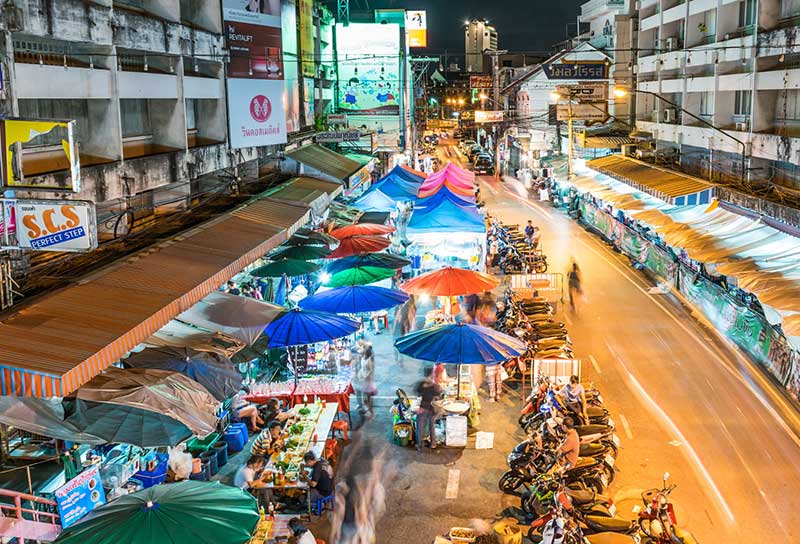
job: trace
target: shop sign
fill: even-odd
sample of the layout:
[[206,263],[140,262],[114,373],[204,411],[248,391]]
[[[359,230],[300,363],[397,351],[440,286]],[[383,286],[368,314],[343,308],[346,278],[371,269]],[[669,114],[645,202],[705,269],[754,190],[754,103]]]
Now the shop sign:
[[470,88],[475,89],[489,89],[493,88],[493,80],[492,76],[482,75],[471,75],[470,78]]
[[328,123],[333,124],[347,124],[347,114],[328,114],[327,119]]
[[502,122],[504,118],[504,112],[501,110],[494,111],[490,111],[476,110],[474,116],[475,123],[491,123]]
[[[2,185],[11,188],[24,188],[28,189],[70,191],[76,192],[80,190],[80,167],[79,158],[75,148],[75,121],[48,121],[25,119],[6,119],[1,122],[3,154]],[[24,149],[49,145],[60,139],[62,157],[70,167],[64,175],[57,174],[53,176],[54,184],[46,185],[26,181],[24,173]]]
[[557,86],[556,91],[560,96],[570,96],[579,100],[592,102],[596,101],[600,102],[608,100],[608,84],[604,82],[592,82],[590,83],[582,83],[575,85],[561,85]]
[[583,120],[584,121],[604,121],[608,119],[607,102],[599,102],[597,103],[583,103],[571,105],[571,113],[569,105],[565,104],[557,104],[557,121],[568,121],[571,115],[573,121]]
[[555,80],[597,80],[608,79],[608,63],[604,61],[584,61],[570,62],[564,61],[560,63],[547,63],[543,65],[544,72],[548,79]]
[[360,140],[361,136],[361,132],[358,130],[349,130],[345,131],[334,131],[324,132],[316,134],[315,139],[317,143],[332,143],[351,142]]
[[97,247],[95,207],[92,203],[83,201],[13,200],[15,224],[17,242],[16,247],[38,251],[52,251],[75,252],[90,251]]
[[419,48],[427,46],[427,24],[426,11],[421,11],[406,11],[406,18],[405,22],[407,42],[408,48]]
[[54,492],[61,521],[62,528],[66,528],[77,522],[89,513],[106,503],[106,498],[97,465],[92,465],[79,475]]

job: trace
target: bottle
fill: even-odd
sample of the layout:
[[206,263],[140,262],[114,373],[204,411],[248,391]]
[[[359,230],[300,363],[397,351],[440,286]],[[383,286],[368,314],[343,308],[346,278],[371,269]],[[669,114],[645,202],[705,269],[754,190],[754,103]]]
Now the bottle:
[[[260,507],[259,505],[259,510],[260,520],[263,521],[264,521],[265,517],[265,513],[263,505],[261,505]],[[272,503],[270,502],[269,506],[271,510],[272,508]]]
[[274,517],[275,509],[274,505],[271,500],[268,507],[269,517],[270,521],[274,521]]

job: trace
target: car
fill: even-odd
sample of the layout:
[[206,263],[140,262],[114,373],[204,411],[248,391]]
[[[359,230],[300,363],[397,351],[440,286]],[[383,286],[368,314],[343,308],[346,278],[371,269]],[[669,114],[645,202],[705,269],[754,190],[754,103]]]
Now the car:
[[466,138],[466,135],[463,130],[457,129],[453,132],[453,138],[460,141]]
[[478,153],[475,157],[473,163],[473,171],[477,174],[481,174],[494,175],[494,162],[490,155],[486,153]]
[[472,146],[476,145],[476,142],[473,140],[464,140],[459,144],[462,152],[466,153]]
[[474,160],[475,156],[481,153],[485,153],[484,148],[478,144],[476,144],[467,149],[465,153],[468,157],[470,161]]

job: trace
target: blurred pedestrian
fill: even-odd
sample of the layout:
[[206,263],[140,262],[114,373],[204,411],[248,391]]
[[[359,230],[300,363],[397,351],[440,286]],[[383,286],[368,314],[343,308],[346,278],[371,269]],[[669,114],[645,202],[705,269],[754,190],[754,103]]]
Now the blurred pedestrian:
[[487,387],[489,398],[489,402],[495,402],[499,400],[502,389],[501,364],[494,364],[492,365],[487,365],[485,368]]
[[421,453],[424,442],[426,430],[430,437],[430,449],[436,449],[435,421],[435,410],[432,402],[442,395],[442,389],[432,381],[432,368],[428,367],[424,370],[424,378],[415,387],[415,391],[420,398],[420,404],[417,412],[416,427],[416,434],[417,448]]
[[374,374],[375,370],[374,351],[371,343],[367,342],[363,344],[355,371],[356,371],[358,407],[359,412],[363,415],[369,417],[373,416],[373,404],[372,399],[377,393],[377,388]]
[[573,261],[570,269],[568,273],[569,302],[572,310],[576,312],[576,299],[582,294],[581,275],[577,262]]

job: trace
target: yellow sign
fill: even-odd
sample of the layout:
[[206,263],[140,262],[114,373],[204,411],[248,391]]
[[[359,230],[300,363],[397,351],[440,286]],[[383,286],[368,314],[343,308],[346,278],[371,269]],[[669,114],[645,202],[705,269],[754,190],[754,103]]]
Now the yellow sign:
[[409,48],[421,48],[427,46],[427,26],[426,11],[406,11],[406,28],[407,44]]
[[299,0],[299,13],[300,49],[302,56],[302,74],[306,77],[313,77],[316,71],[315,66],[315,54],[313,32],[314,34],[313,17],[313,0]]
[[[74,121],[48,121],[17,119],[8,119],[3,121],[3,144],[4,149],[3,160],[3,185],[7,187],[43,189],[54,189],[74,191],[80,191],[80,172],[79,159],[75,151],[74,140]],[[69,174],[58,181],[64,181],[54,185],[46,185],[26,183],[24,172],[25,150],[39,146],[44,147],[53,139],[53,135],[60,139],[60,145],[65,155],[59,159],[52,160],[53,166],[52,170],[68,170]]]

